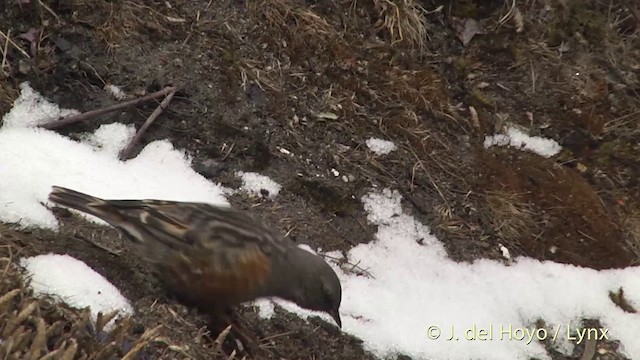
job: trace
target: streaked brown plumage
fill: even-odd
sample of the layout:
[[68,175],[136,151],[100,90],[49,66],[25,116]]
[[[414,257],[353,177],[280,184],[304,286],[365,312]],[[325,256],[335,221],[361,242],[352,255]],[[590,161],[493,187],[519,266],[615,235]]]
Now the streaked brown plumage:
[[169,290],[190,304],[211,312],[222,311],[240,303],[264,297],[277,297],[294,302],[304,308],[328,313],[341,326],[339,311],[341,300],[341,284],[334,271],[321,257],[299,248],[291,241],[286,239],[246,212],[227,207],[201,203],[154,200],[106,200],[55,185],[49,197],[49,201],[98,217],[120,230],[135,246],[141,255],[154,267]]

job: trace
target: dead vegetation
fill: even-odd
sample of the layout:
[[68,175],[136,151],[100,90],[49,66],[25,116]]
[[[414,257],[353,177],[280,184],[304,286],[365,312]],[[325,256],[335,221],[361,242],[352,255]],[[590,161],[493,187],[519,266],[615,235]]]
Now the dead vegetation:
[[[42,232],[37,236],[19,231],[0,223],[0,356],[4,359],[90,360],[127,359],[206,359],[226,360],[247,358],[237,348],[227,329],[216,335],[209,332],[207,326],[186,316],[184,307],[173,304],[159,303],[158,299],[144,300],[135,305],[135,314],[130,317],[117,318],[118,313],[98,314],[96,321],[92,320],[89,309],[73,308],[51,296],[33,294],[25,271],[18,263],[21,258],[39,253],[39,236],[53,236]],[[54,253],[70,253],[74,256],[74,249],[90,255],[93,250],[102,256],[110,256],[104,249],[85,244],[75,237],[75,229],[71,235],[66,228],[55,237],[55,241],[69,251],[49,249]],[[118,242],[118,234],[111,230],[100,235],[103,240]],[[82,232],[90,232],[85,228],[75,228]],[[122,253],[117,259],[131,255]],[[129,268],[129,278],[135,277]],[[75,219],[86,225],[86,220]],[[176,333],[177,328],[182,330]]]
[[[294,0],[263,0],[250,2],[247,7],[250,15],[260,23],[268,25],[268,31],[258,35],[260,42],[270,45],[268,49],[278,54],[286,54],[291,63],[282,62],[278,68],[285,79],[296,83],[298,90],[317,84],[332,86],[331,93],[337,95],[343,106],[348,105],[350,109],[356,109],[368,100],[373,100],[387,106],[391,104],[398,106],[415,102],[419,110],[430,104],[432,95],[437,98],[442,85],[435,73],[426,69],[405,68],[387,53],[395,43],[410,39],[411,46],[423,47],[426,40],[425,19],[422,11],[405,9],[418,9],[417,5],[406,1],[395,4],[389,1],[364,4],[353,2],[347,13],[356,18],[346,17],[337,18],[334,13],[319,13],[312,7],[306,7]],[[373,43],[357,35],[366,33],[372,28],[372,23],[362,23],[362,17],[367,6],[377,9],[381,7],[382,26],[389,29],[389,34],[394,34],[388,42]],[[310,66],[317,73],[310,78],[299,76],[308,71]],[[402,17],[399,11],[410,12],[412,16]],[[410,28],[419,33],[410,37],[410,31],[403,28]],[[420,27],[400,21],[419,22]],[[263,72],[276,69],[262,68]]]
[[426,10],[417,2],[413,0],[353,0],[351,7],[354,14],[357,14],[362,8],[369,13],[369,18],[376,21],[372,24],[375,30],[385,35],[384,37],[389,40],[392,46],[399,43],[404,44],[421,52],[425,49],[428,38],[428,34],[427,30],[428,24],[425,17]]
[[594,190],[575,170],[564,168],[552,162],[535,155],[525,154],[514,156],[513,151],[519,150],[500,150],[491,155],[480,155],[478,161],[483,165],[484,180],[479,182],[477,191],[504,191],[523,195],[522,201],[530,204],[535,207],[535,223],[530,232],[520,233],[520,241],[526,254],[536,254],[540,258],[596,268],[625,267],[632,264],[634,256],[626,246],[619,223]]
[[515,193],[511,193],[504,191],[492,191],[487,193],[486,198],[488,207],[492,214],[491,219],[496,233],[499,238],[504,240],[503,243],[513,248],[521,249],[522,247],[518,240],[525,234],[531,234],[535,227],[534,210],[533,205],[523,199],[525,196]]
[[313,11],[311,8],[302,6],[295,0],[254,0],[247,3],[247,11],[258,19],[266,21],[266,25],[274,31],[278,31],[282,37],[289,38],[291,42],[283,42],[279,45],[285,48],[290,48],[292,52],[303,50],[308,51],[309,47],[318,46],[321,51],[322,46],[328,44],[331,39],[335,39],[339,36],[336,30],[321,16]]
[[[3,270],[0,283],[0,355],[4,359],[93,359],[97,360],[118,358],[123,359],[134,359],[143,357],[149,346],[159,335],[162,327],[157,327],[135,334],[132,322],[128,319],[119,320],[112,329],[106,330],[104,326],[113,319],[116,313],[99,316],[94,327],[91,320],[89,309],[74,309],[47,298],[36,298],[29,289],[23,273],[11,257],[2,257],[0,261],[0,266]],[[2,253],[10,252],[8,245],[4,245]]]
[[[88,1],[84,0],[67,0],[61,1],[54,11],[73,24],[87,26],[93,29],[97,40],[105,43],[109,50],[136,41],[148,41],[155,38],[168,37],[172,32],[172,27],[179,26],[186,21],[176,14],[167,3],[156,1],[124,1],[117,3],[105,0]],[[103,15],[99,17],[94,16],[96,11],[100,11]]]

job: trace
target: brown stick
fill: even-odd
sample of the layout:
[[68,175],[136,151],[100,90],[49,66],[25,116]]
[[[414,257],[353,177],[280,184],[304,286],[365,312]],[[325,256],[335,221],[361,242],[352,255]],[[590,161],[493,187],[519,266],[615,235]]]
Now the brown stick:
[[82,240],[100,249],[105,251],[112,255],[120,257],[118,256],[122,255],[120,253],[100,244],[93,240],[79,234],[74,234],[75,238]]
[[100,109],[94,110],[79,114],[53,120],[40,125],[41,128],[49,129],[53,129],[65,126],[71,124],[88,120],[101,115],[137,105],[143,102],[177,91],[175,87],[171,86],[145,96]]
[[165,98],[148,118],[129,143],[119,154],[119,158],[122,162],[127,159],[131,153],[134,147],[139,141],[148,128],[162,112],[168,105],[171,101],[175,94],[175,88]]

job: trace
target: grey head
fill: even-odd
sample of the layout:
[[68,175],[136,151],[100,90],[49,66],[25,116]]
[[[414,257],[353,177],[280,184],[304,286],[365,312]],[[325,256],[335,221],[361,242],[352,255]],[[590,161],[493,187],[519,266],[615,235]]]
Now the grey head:
[[290,250],[286,260],[274,269],[273,280],[279,283],[273,287],[279,290],[273,295],[294,302],[299,306],[309,310],[325,312],[331,316],[339,327],[342,325],[339,310],[341,304],[342,294],[341,282],[335,272],[321,257],[294,245]]

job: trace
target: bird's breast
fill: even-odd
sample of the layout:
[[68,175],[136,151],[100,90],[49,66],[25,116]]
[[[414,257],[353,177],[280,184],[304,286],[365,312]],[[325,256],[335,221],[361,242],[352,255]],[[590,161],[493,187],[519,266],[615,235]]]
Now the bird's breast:
[[263,288],[272,272],[272,260],[257,247],[224,251],[201,250],[188,253],[182,252],[177,252],[158,265],[163,276],[163,280],[170,290],[201,306],[224,306],[235,305],[242,302],[252,300],[264,292]]

